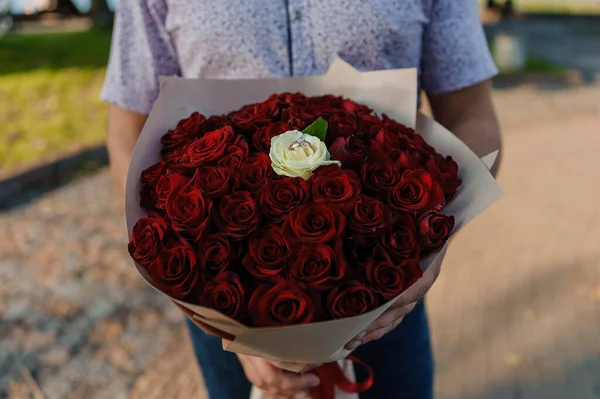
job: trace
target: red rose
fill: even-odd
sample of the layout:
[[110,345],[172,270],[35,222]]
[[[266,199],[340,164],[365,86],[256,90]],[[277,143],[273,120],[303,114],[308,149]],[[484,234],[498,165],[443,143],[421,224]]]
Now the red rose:
[[251,192],[255,192],[262,188],[268,181],[268,180],[274,173],[271,167],[271,161],[268,155],[264,153],[256,153],[248,157],[240,169],[239,174],[240,181],[243,186]]
[[315,200],[324,199],[329,200],[333,206],[338,207],[343,212],[350,210],[354,205],[361,191],[360,180],[353,172],[342,170],[338,165],[326,165],[317,169],[309,179],[312,187],[312,195]]
[[370,289],[357,281],[350,281],[334,287],[327,297],[327,308],[334,319],[338,319],[357,316],[372,310],[378,306],[375,297]]
[[424,163],[422,159],[420,154],[413,151],[400,151],[397,156],[395,163],[402,171],[409,169],[419,169],[423,168]]
[[324,108],[305,106],[299,106],[292,103],[290,106],[282,111],[281,121],[289,125],[297,126],[299,131],[315,121],[319,117],[323,115]]
[[363,141],[355,136],[346,138],[344,137],[339,137],[328,147],[331,155],[331,159],[340,161],[343,168],[353,169],[358,169],[360,165],[362,165],[366,157],[366,148]]
[[411,136],[415,134],[415,130],[391,118],[384,113],[381,118],[384,126],[388,131],[396,135],[401,136]]
[[207,120],[204,116],[197,112],[193,112],[188,118],[182,119],[174,130],[170,130],[167,134],[163,136],[161,140],[163,151],[165,154],[170,152],[187,144],[197,137],[201,134],[201,126]]
[[224,127],[228,124],[228,120],[225,116],[221,116],[213,115],[215,116],[210,116],[202,126],[204,131],[206,132],[210,132]]
[[357,136],[361,137],[368,136],[371,131],[379,131],[383,126],[382,122],[380,117],[375,114],[358,114]]
[[226,237],[221,234],[210,234],[203,239],[197,253],[201,254],[205,261],[205,268],[207,277],[212,277],[227,270],[232,261],[235,261],[239,256],[239,247],[230,242]]
[[309,104],[311,107],[322,108],[326,108],[328,107],[340,109],[342,108],[344,103],[344,99],[340,96],[328,95],[319,96],[309,97]]
[[439,154],[435,154],[434,156],[430,157],[425,167],[432,177],[441,187],[447,202],[453,197],[462,182],[458,175],[458,165],[450,156],[444,157]]
[[281,108],[285,108],[291,104],[300,105],[306,105],[308,102],[308,98],[304,94],[300,93],[296,93],[282,92],[284,93],[274,94],[269,98],[275,99],[277,103]]
[[161,209],[166,209],[166,203],[167,199],[171,192],[179,187],[185,186],[190,180],[190,178],[175,172],[171,172],[166,170],[164,175],[160,177],[156,185],[155,192],[156,203],[155,204],[156,208]]
[[372,135],[371,152],[380,151],[387,155],[390,159],[395,160],[400,151],[407,149],[408,146],[406,142],[406,138],[390,132],[384,128],[379,128],[378,131],[374,129],[371,131]]
[[185,168],[181,164],[183,160],[187,159],[187,149],[190,143],[193,142],[193,139],[188,142],[180,147],[174,148],[169,151],[164,151],[166,150],[161,151],[161,156],[164,161],[166,161],[170,169],[176,170],[180,170]]
[[373,112],[373,110],[366,106],[361,104],[357,104],[357,103],[353,101],[348,99],[344,99],[342,103],[342,106],[345,111],[357,114],[369,114]]
[[151,211],[158,208],[157,206],[158,200],[156,193],[157,186],[160,179],[167,171],[165,162],[161,161],[145,169],[141,174],[141,182],[140,205],[145,211]]
[[252,145],[256,151],[265,152],[269,152],[271,145],[271,139],[276,136],[284,133],[287,131],[295,129],[287,124],[277,121],[279,122],[274,122],[262,127],[258,128],[252,136]]
[[[356,116],[352,114],[345,111],[340,110],[326,117],[328,124],[327,138],[332,137],[349,137],[356,134],[358,124]],[[334,140],[328,140],[330,142]]]
[[302,283],[311,289],[322,290],[328,290],[334,287],[336,283],[344,277],[346,273],[347,265],[343,255],[342,241],[338,240],[332,246],[316,243],[306,243],[298,244],[294,249],[292,256],[292,262],[287,270],[287,275],[288,279]]
[[404,212],[400,212],[394,215],[394,220],[390,230],[382,237],[381,242],[384,248],[393,260],[398,263],[406,259],[418,259],[420,254],[420,249],[418,243],[417,233],[414,220],[412,216]]
[[320,298],[314,293],[309,294],[305,288],[286,280],[282,280],[275,285],[271,285],[265,284],[258,287],[250,299],[248,307],[253,326],[264,327],[294,325],[309,323],[318,320],[321,313],[320,302]]
[[284,223],[284,230],[295,237],[299,240],[305,242],[313,242],[326,243],[338,239],[344,231],[346,220],[345,216],[327,200],[315,200],[315,201],[302,205],[296,208],[289,214]]
[[220,230],[233,241],[238,241],[243,239],[256,229],[259,223],[260,218],[259,209],[255,201],[248,192],[235,192],[224,197],[220,202],[218,211],[215,215],[215,222]]
[[228,147],[235,137],[233,130],[230,126],[226,126],[208,133],[190,143],[181,161],[182,166],[189,168],[199,167],[197,166],[205,165],[222,157]]
[[157,256],[166,237],[167,229],[167,224],[159,215],[154,215],[139,219],[134,226],[132,230],[132,238],[128,246],[129,253],[133,260],[139,264],[145,266],[152,262]]
[[433,155],[436,153],[435,149],[425,142],[425,140],[419,134],[415,132],[411,129],[415,133],[409,137],[408,144],[408,148],[421,154],[427,156]]
[[394,299],[404,291],[409,286],[410,274],[405,273],[411,270],[417,262],[416,260],[404,260],[401,264],[396,265],[381,246],[377,245],[374,250],[373,256],[366,262],[366,276],[371,287],[387,301]]
[[201,305],[215,310],[231,318],[241,321],[245,312],[245,291],[238,275],[232,272],[224,272],[209,281],[203,288],[200,300]]
[[310,186],[303,178],[297,178],[285,177],[277,180],[269,180],[265,186],[260,190],[259,200],[262,210],[268,217],[277,222],[282,220],[295,208],[307,202],[310,198]]
[[195,176],[186,185],[175,188],[169,195],[166,202],[166,211],[174,230],[194,240],[200,239],[208,224],[212,206],[211,200],[203,194],[200,188],[194,185],[198,178],[198,170]]
[[354,235],[355,239],[373,238],[381,235],[387,231],[391,222],[391,214],[389,208],[383,203],[374,198],[362,195],[358,200],[351,211],[347,215],[347,222],[348,228]]
[[260,233],[251,237],[248,244],[248,251],[243,260],[243,264],[248,272],[258,279],[273,279],[277,280],[281,274],[291,253],[290,245],[282,233],[281,227],[275,225],[271,225],[266,227]]
[[249,105],[244,107],[238,111],[234,112],[229,115],[229,119],[233,125],[237,128],[240,133],[245,134],[253,134],[259,127],[267,125],[273,122],[278,115],[279,111],[276,100],[274,99],[270,99],[263,102]]
[[158,257],[146,267],[150,277],[157,287],[168,295],[177,299],[184,300],[189,298],[200,291],[202,286],[201,271],[201,265],[197,265],[197,260],[194,249],[186,240],[181,238],[167,241],[163,246],[159,253]]
[[444,195],[438,183],[434,181],[431,176],[427,171],[421,169],[419,170],[409,170],[405,171],[400,181],[389,194],[389,206],[394,210],[412,212],[439,211],[445,204]]
[[365,191],[370,192],[377,195],[391,192],[400,181],[402,177],[402,171],[395,165],[389,162],[381,161],[364,162],[361,168],[361,178]]
[[236,172],[234,169],[225,167],[206,167],[198,169],[198,175],[196,185],[198,187],[203,191],[205,195],[211,198],[220,198],[231,193],[239,184]]
[[441,247],[451,234],[455,224],[455,220],[453,216],[448,216],[440,213],[430,212],[421,215],[419,219],[419,232],[421,245],[424,250],[432,250]]
[[223,158],[219,159],[218,166],[222,167],[226,167],[238,170],[248,155],[249,150],[248,145],[245,139],[241,136],[237,136],[233,142],[228,147],[225,151]]

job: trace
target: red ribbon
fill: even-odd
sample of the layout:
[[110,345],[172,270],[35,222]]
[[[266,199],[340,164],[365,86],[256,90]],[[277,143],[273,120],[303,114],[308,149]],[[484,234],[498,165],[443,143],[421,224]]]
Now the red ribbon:
[[312,372],[318,376],[320,380],[320,385],[311,389],[311,399],[335,399],[335,386],[348,393],[361,393],[366,391],[373,386],[373,371],[367,364],[352,356],[348,356],[347,359],[366,368],[369,374],[368,378],[364,381],[360,383],[354,382],[349,380],[344,373],[338,362],[325,363],[317,368]]

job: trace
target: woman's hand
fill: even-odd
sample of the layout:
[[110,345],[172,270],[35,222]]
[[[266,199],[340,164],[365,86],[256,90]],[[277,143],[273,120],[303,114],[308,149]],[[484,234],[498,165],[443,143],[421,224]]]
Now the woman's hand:
[[318,386],[320,382],[317,376],[313,374],[298,374],[282,370],[275,367],[268,361],[262,358],[237,354],[247,378],[250,382],[275,399],[290,399],[303,396],[308,397],[308,389]]

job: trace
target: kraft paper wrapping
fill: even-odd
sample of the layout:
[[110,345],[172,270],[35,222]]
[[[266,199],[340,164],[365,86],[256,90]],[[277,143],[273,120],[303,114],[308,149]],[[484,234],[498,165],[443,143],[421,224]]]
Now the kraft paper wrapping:
[[[452,156],[458,164],[462,186],[452,200],[444,208],[444,213],[454,216],[456,221],[455,234],[503,195],[501,190],[484,163],[455,136],[439,124],[416,111],[417,88],[417,69],[386,70],[360,73],[340,59],[336,59],[327,74],[322,76],[250,80],[210,80],[161,77],[161,90],[135,147],[128,172],[126,191],[126,217],[129,236],[136,221],[146,214],[140,206],[140,176],[142,171],[160,160],[160,138],[180,120],[197,111],[207,116],[228,113],[250,103],[263,101],[273,93],[284,92],[301,92],[309,96],[330,94],[341,95],[368,106],[409,126],[414,126],[427,142],[442,154]],[[308,365],[316,365],[342,359],[350,353],[343,349],[344,345],[371,323],[391,305],[395,299],[365,314],[350,318],[301,325],[272,328],[250,328],[211,309],[170,298],[174,302],[205,331],[223,338],[223,348],[228,351],[265,358],[291,371],[305,371]],[[446,246],[422,259],[420,265],[424,272],[433,265],[441,263]],[[137,269],[148,283],[153,285],[144,269],[136,263]],[[496,154],[490,154],[485,161],[493,163]]]

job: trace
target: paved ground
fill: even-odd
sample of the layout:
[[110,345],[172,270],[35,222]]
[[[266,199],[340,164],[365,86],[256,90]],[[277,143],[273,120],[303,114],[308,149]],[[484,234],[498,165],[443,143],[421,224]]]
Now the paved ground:
[[[535,84],[496,91],[496,103],[503,123],[506,143],[504,161],[499,180],[507,196],[454,239],[442,275],[428,296],[437,365],[437,390],[439,399],[600,399],[600,220],[597,181],[600,117],[600,86],[581,86],[558,90]],[[107,171],[102,171],[0,217],[0,397],[19,398],[185,398],[206,397],[181,323],[182,317],[138,277],[125,252],[126,237],[120,196],[114,192]]]

